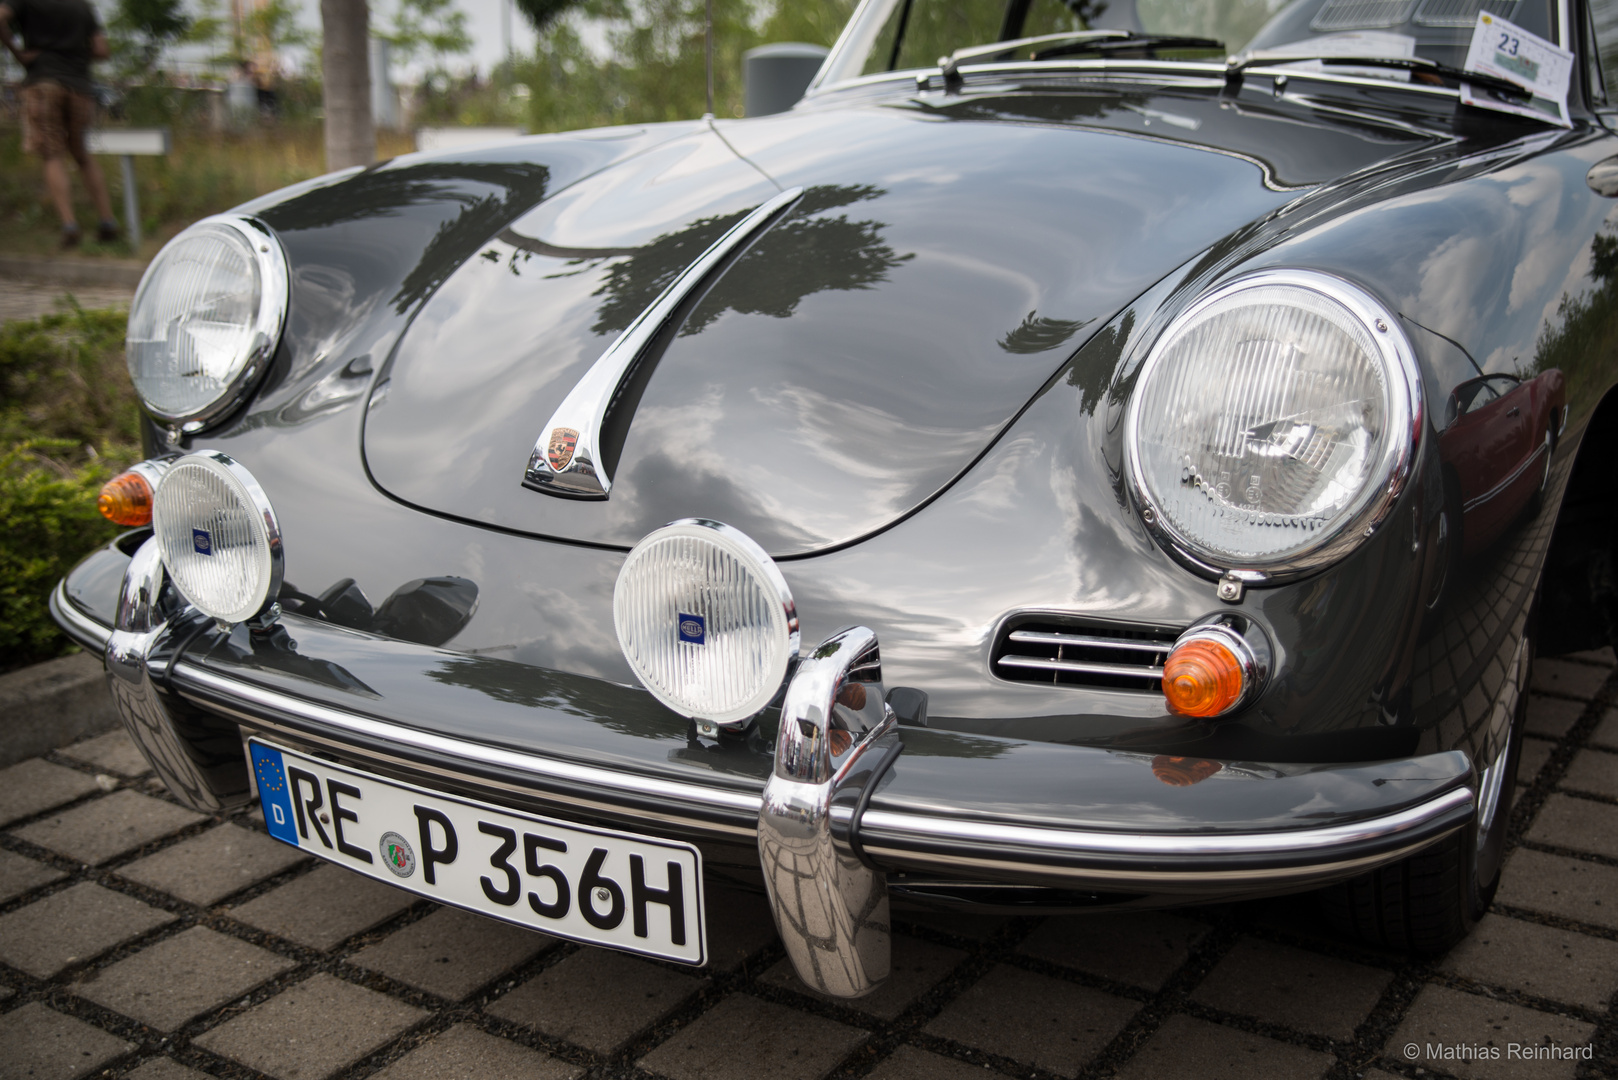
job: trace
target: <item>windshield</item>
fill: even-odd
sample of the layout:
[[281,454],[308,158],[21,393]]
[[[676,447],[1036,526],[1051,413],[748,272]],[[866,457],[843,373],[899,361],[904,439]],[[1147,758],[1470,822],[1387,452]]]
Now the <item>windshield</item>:
[[[888,72],[932,68],[956,50],[1039,35],[1109,29],[1158,36],[1207,38],[1223,43],[1223,50],[1175,47],[1173,42],[1132,52],[1113,48],[1094,53],[1108,58],[1207,59],[1261,50],[1308,56],[1418,57],[1461,67],[1478,13],[1486,10],[1544,38],[1556,40],[1555,0],[1038,0],[866,0],[843,36],[818,81],[822,85]],[[985,57],[970,62],[1028,60],[1031,51],[1026,48],[1009,57]],[[1086,59],[1085,53],[1063,51],[1067,58]]]

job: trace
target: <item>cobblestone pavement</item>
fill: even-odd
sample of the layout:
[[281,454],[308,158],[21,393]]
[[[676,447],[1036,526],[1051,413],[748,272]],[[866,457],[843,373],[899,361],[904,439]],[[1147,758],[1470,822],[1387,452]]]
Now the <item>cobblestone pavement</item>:
[[83,308],[127,307],[133,299],[134,289],[87,285],[73,286],[0,279],[0,324],[15,319],[27,319],[65,309],[69,304],[69,295]]
[[[303,857],[266,836],[255,811],[209,819],[174,805],[121,732],[0,771],[0,1080],[101,1076],[161,1080],[271,1076],[289,1080],[668,1077],[672,1080],[843,1077],[925,1080],[991,1076],[1171,1078],[1618,1077],[1618,707],[1618,677],[1607,652],[1537,664],[1509,857],[1497,903],[1469,939],[1443,959],[1416,961],[1332,939],[1319,929],[1310,897],[1121,916],[1026,918],[896,916],[895,974],[877,995],[844,1005],[815,998],[794,980],[760,897],[709,890],[712,966],[699,972],[566,943],[442,907]],[[1594,1045],[1590,1061],[1509,1059],[1506,1044]],[[1499,1060],[1432,1061],[1426,1044],[1499,1048]]]

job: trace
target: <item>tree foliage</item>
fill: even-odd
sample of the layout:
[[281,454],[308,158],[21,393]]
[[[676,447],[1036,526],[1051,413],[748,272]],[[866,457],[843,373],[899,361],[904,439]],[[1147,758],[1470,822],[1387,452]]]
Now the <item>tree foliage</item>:
[[133,63],[145,71],[155,67],[164,49],[186,38],[194,22],[184,11],[181,0],[120,0],[109,25],[110,36],[126,64]]
[[472,40],[468,31],[466,14],[456,6],[455,0],[400,0],[390,32],[377,34],[390,43],[403,61],[407,62],[423,51],[433,58],[436,66],[441,66],[444,57],[465,54],[471,50]]

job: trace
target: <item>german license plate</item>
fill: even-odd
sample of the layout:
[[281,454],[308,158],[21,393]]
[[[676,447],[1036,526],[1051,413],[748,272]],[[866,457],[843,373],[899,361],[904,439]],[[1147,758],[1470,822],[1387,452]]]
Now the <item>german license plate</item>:
[[700,853],[690,845],[530,816],[434,792],[304,756],[254,739],[249,748],[269,834],[309,853],[437,901],[569,939],[698,966],[706,962]]

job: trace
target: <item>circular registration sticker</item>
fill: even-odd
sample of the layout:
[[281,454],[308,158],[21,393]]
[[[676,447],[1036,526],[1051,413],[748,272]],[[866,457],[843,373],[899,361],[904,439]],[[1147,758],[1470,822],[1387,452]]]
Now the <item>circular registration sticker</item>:
[[392,873],[401,878],[407,878],[413,874],[417,864],[417,859],[409,842],[399,833],[390,831],[383,834],[379,845],[384,864]]

